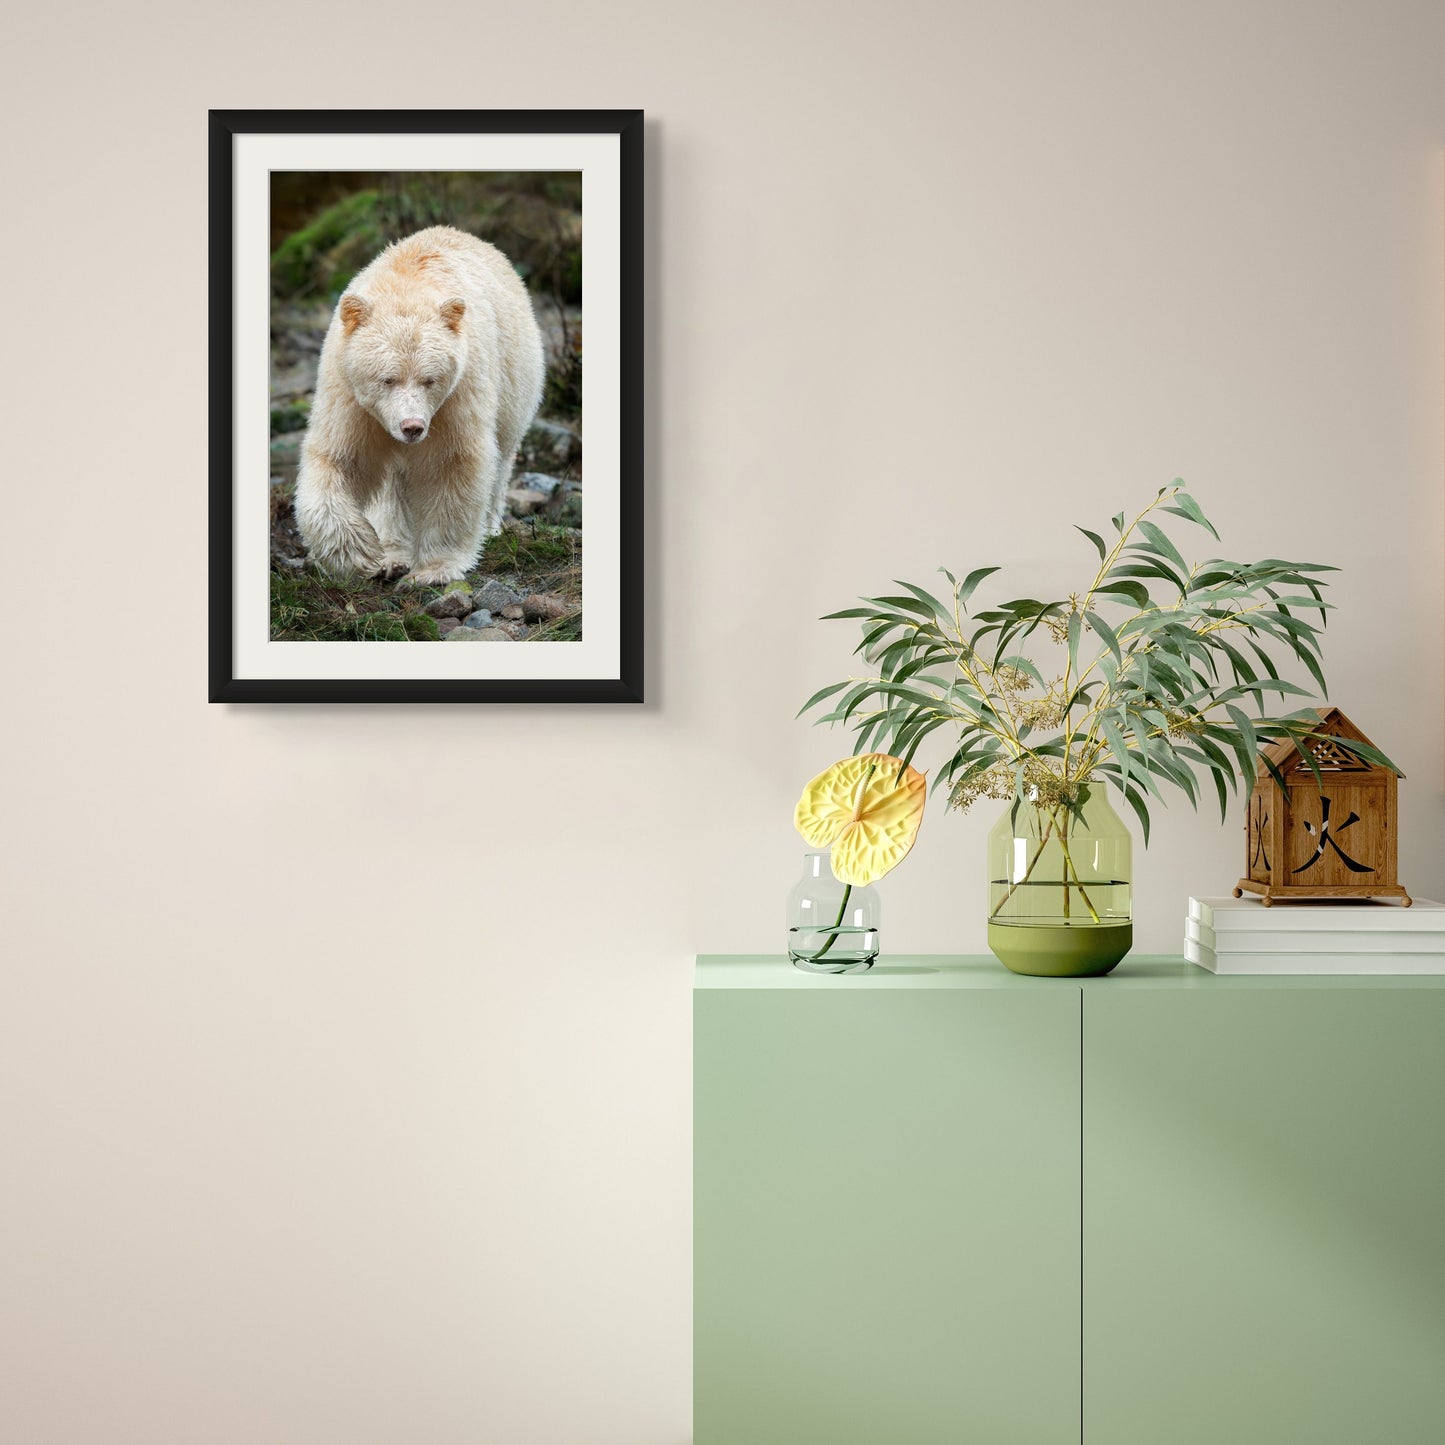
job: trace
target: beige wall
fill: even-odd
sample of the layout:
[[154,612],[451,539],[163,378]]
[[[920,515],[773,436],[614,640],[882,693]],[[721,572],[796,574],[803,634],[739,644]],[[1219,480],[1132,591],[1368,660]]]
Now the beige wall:
[[[848,746],[790,719],[804,695],[846,667],[847,635],[812,619],[893,578],[999,560],[1061,584],[1088,551],[1072,532],[1184,475],[1238,554],[1289,552],[1344,564],[1327,654],[1336,697],[1403,765],[1401,871],[1419,895],[1442,893],[1442,154],[1445,150],[1445,12],[1435,0],[1381,4],[553,4],[327,5],[24,7],[8,16],[4,367],[7,435],[5,962],[0,980],[0,1434],[17,1445],[681,1445],[689,1433],[689,959],[696,950],[772,950],[799,851],[789,814],[801,781]],[[649,112],[650,701],[644,709],[217,708],[204,703],[206,106],[645,106]],[[886,895],[892,948],[981,951],[981,845],[989,818],[935,816]],[[1187,892],[1227,887],[1237,872],[1237,827],[1173,811],[1137,871],[1142,947],[1172,949]]]

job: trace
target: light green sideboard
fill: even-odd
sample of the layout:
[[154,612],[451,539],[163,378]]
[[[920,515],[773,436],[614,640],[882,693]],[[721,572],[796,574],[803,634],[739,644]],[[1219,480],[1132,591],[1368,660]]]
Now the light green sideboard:
[[989,959],[899,958],[861,976],[805,976],[779,958],[700,958],[696,992],[696,1445],[1294,1445],[1434,1445],[1445,1440],[1445,979],[1221,979],[1173,960],[1129,960],[1110,978],[1083,981],[1018,979]]
[[704,961],[695,998],[696,1252],[695,1445],[955,1445],[962,1440],[1077,1445],[1079,1399],[1079,1021],[1077,992],[1035,992],[999,969],[830,978]]
[[1284,988],[1085,990],[1085,1439],[1107,1445],[1440,1445],[1445,1439],[1445,983],[1440,979],[1355,980],[1353,989],[1294,979]]

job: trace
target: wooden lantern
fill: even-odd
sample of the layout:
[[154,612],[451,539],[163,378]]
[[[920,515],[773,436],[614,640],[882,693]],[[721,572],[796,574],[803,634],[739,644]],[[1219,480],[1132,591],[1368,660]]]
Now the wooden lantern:
[[1333,898],[1399,898],[1405,907],[1413,901],[1397,879],[1397,774],[1390,768],[1369,763],[1330,741],[1330,736],[1371,743],[1337,707],[1321,711],[1317,732],[1326,735],[1306,744],[1319,767],[1319,780],[1288,738],[1262,749],[1286,780],[1283,788],[1263,766],[1257,775],[1246,818],[1246,872],[1233,892],[1236,899],[1246,892],[1261,895],[1265,907],[1277,900]]

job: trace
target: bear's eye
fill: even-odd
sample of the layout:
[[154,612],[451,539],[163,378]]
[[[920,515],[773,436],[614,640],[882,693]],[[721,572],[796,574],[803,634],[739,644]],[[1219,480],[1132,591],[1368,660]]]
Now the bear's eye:
[[436,385],[437,379],[433,377],[423,379],[421,384],[425,387],[430,387]]
[[394,387],[397,383],[397,379],[394,377],[387,377],[382,380],[382,385],[386,387]]

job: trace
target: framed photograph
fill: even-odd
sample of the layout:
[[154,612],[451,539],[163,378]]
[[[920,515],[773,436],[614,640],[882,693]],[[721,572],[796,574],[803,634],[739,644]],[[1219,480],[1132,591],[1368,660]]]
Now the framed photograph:
[[210,116],[210,699],[214,702],[626,702],[643,700],[642,112],[632,111],[211,111]]

